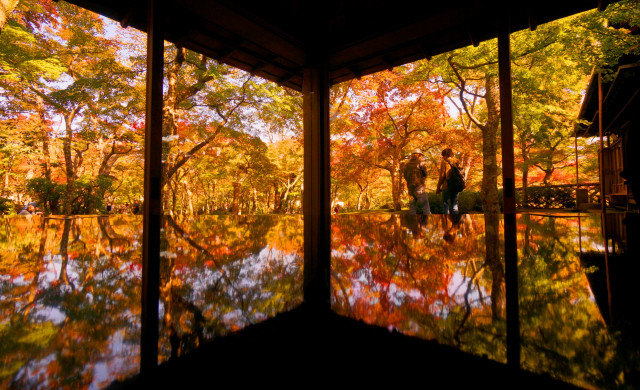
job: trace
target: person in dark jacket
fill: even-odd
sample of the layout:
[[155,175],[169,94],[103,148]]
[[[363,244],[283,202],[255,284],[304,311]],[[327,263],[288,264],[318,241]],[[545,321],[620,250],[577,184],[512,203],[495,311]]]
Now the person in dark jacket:
[[436,194],[442,191],[443,195],[443,214],[458,214],[458,194],[460,193],[448,188],[448,181],[451,175],[451,168],[454,166],[460,169],[460,161],[455,158],[454,152],[449,148],[447,148],[442,151],[442,158],[439,171],[439,177],[436,190]]
[[413,199],[410,204],[409,210],[411,214],[430,214],[430,208],[425,186],[425,181],[427,174],[427,167],[423,158],[423,154],[419,149],[415,149],[412,154],[409,161],[405,165],[403,174],[406,182],[409,194]]

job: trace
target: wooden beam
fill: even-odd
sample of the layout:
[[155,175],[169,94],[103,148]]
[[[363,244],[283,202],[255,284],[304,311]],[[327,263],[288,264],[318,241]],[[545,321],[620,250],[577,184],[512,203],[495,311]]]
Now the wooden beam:
[[579,175],[579,158],[577,140],[578,136],[576,130],[574,137],[575,162],[576,168],[576,207],[579,211],[580,205],[579,190],[580,186]]
[[262,61],[260,61],[254,65],[251,69],[249,73],[254,74],[258,71],[261,70],[267,66],[267,63]]
[[279,84],[283,84],[288,81],[295,76],[293,75],[295,74],[289,73],[285,74],[285,75],[278,79],[277,83]]
[[144,184],[143,250],[142,281],[141,353],[140,368],[141,374],[148,375],[154,371],[158,362],[158,326],[160,235],[162,220],[161,183],[162,161],[162,125],[164,46],[163,12],[161,0],[148,0],[148,8],[146,108]]
[[329,80],[326,59],[316,57],[310,65],[304,69],[303,84],[304,165],[304,182],[303,201],[304,223],[304,301],[307,305],[322,310],[330,308],[330,149],[329,126]]
[[394,67],[392,61],[386,56],[382,56],[381,59],[384,64],[387,68],[388,71],[392,71]]
[[531,31],[535,31],[537,28],[538,24],[537,19],[532,13],[531,9],[528,9],[527,15],[528,17],[528,26],[530,30]]
[[508,6],[504,4],[503,13],[498,22],[498,45],[500,96],[502,164],[503,186],[503,210],[504,214],[505,262],[506,309],[507,321],[507,364],[512,367],[520,368],[520,334],[518,296],[517,242],[515,190],[514,138],[513,131],[512,92],[510,51],[510,34]]
[[120,21],[121,27],[126,28],[129,26],[129,22],[134,12],[134,8],[132,7],[130,7],[126,13],[125,13]]
[[422,44],[419,44],[419,48],[422,55],[429,61],[431,60],[432,56],[432,52],[428,45],[424,43],[420,43]]
[[467,31],[467,32],[469,39],[469,40],[473,47],[478,47],[480,43],[478,39],[476,39],[474,35],[473,35],[471,31]]
[[346,68],[356,77],[354,78],[360,79],[362,76],[362,72],[354,66],[350,66]]

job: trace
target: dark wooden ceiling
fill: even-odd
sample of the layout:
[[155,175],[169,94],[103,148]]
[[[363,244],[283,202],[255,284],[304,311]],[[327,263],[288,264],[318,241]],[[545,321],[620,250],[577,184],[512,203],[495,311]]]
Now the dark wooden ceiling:
[[[424,0],[403,2],[387,0],[326,0],[322,1],[300,0],[163,0],[168,11],[165,17],[166,39],[220,61],[297,90],[302,90],[302,69],[320,55],[328,59],[330,82],[333,84],[480,42],[497,36],[496,24],[502,1],[476,1],[464,0],[433,2]],[[538,0],[534,1],[511,1],[510,18],[512,31],[535,27],[540,24],[586,10],[606,6],[605,0]],[[145,31],[147,0],[68,0],[70,2],[106,16],[129,26]]]

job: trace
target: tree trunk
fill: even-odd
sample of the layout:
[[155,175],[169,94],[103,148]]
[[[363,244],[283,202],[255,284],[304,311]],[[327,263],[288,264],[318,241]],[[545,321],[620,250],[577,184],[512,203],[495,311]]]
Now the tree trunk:
[[232,210],[232,214],[239,214],[240,209],[239,204],[240,191],[241,187],[241,182],[233,182],[233,191]]
[[499,235],[500,231],[499,227],[500,215],[496,213],[485,213],[485,263],[491,271],[491,298],[492,318],[495,319],[503,318],[504,282],[504,268],[500,258]]
[[550,185],[550,180],[555,169],[553,168],[548,168],[543,170],[545,174],[543,181],[544,185],[546,186]]
[[528,204],[528,180],[529,166],[530,156],[526,145],[526,141],[520,142],[521,155],[523,159],[522,172],[522,206],[527,208]]
[[72,227],[73,219],[64,219],[64,225],[63,232],[61,238],[59,250],[60,255],[61,259],[61,264],[59,272],[59,276],[58,281],[72,287],[73,290],[75,290],[74,285],[70,283],[66,269],[68,264],[69,257],[68,253],[69,237]]
[[41,96],[36,96],[36,101],[37,109],[40,120],[40,126],[41,132],[43,160],[43,175],[49,182],[51,181],[50,154],[50,142],[48,129],[46,124],[45,109],[44,102]]
[[523,166],[522,175],[522,195],[523,193],[522,206],[527,208],[528,204],[528,174],[529,170],[525,160],[525,165]]
[[183,65],[185,60],[186,49],[178,47],[175,57],[171,66],[167,68],[166,77],[168,87],[164,95],[163,110],[163,127],[162,131],[163,139],[162,147],[163,151],[163,157],[162,182],[161,186],[164,188],[168,183],[169,179],[168,174],[168,168],[173,165],[173,161],[175,157],[171,155],[171,143],[175,141],[171,138],[177,134],[178,98],[178,82],[179,72]]
[[257,209],[257,191],[255,187],[253,187],[252,190],[252,200],[251,213],[255,214]]
[[273,213],[281,213],[282,211],[282,204],[279,189],[277,185],[278,184],[274,184],[274,188],[273,209]]
[[2,191],[0,191],[0,193],[4,196],[8,195],[10,191],[9,192],[8,186],[9,188],[9,180],[10,174],[12,170],[13,164],[15,159],[15,155],[12,154],[9,158],[9,160],[7,163],[7,167],[5,172],[3,186]]
[[75,112],[75,109],[73,112],[66,115],[64,115],[66,130],[66,136],[63,141],[63,151],[65,162],[65,169],[67,185],[64,207],[64,212],[67,216],[72,214],[72,204],[75,187],[75,170],[73,165],[72,150],[72,138],[73,134],[71,126]]
[[487,74],[486,79],[486,94],[485,96],[487,108],[487,123],[482,127],[483,149],[483,167],[482,190],[483,195],[482,200],[483,211],[486,213],[499,214],[500,212],[499,199],[497,185],[497,178],[500,173],[497,162],[497,149],[498,145],[497,138],[499,127],[500,111],[498,81],[497,76]]
[[392,193],[393,205],[394,211],[401,211],[401,198],[403,186],[402,180],[402,176],[400,170],[400,158],[394,158],[391,169],[389,171],[391,176],[392,188]]

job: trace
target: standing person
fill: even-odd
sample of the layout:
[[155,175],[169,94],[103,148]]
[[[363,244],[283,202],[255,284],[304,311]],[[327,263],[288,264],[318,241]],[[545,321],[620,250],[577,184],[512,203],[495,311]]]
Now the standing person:
[[413,151],[409,161],[405,166],[403,173],[408,189],[409,195],[413,197],[409,210],[411,215],[420,214],[431,214],[428,198],[425,189],[425,181],[427,174],[427,169],[426,164],[423,159],[423,153],[418,149]]
[[[440,166],[438,183],[436,190],[436,194],[442,191],[443,195],[443,213],[446,214],[458,214],[458,197],[459,193],[464,187],[464,176],[461,172],[460,162],[454,155],[452,149],[447,148],[442,151],[442,158]],[[452,175],[461,176],[456,180],[455,184],[457,188],[453,188]],[[462,179],[462,188],[459,183]]]

